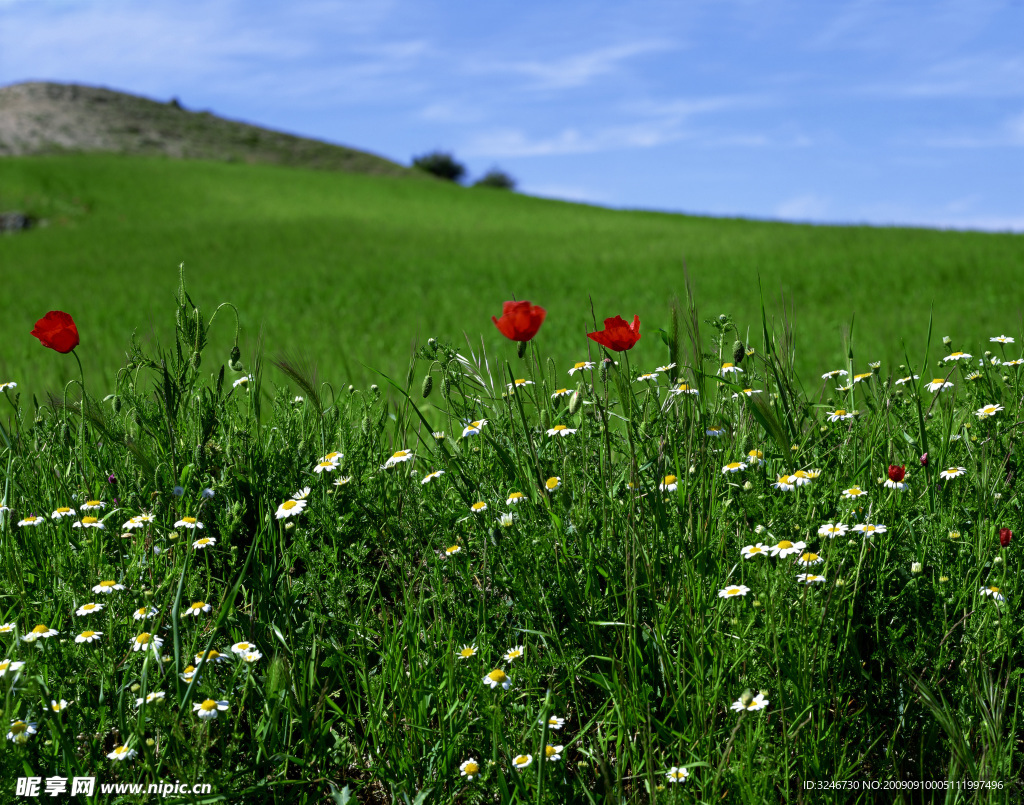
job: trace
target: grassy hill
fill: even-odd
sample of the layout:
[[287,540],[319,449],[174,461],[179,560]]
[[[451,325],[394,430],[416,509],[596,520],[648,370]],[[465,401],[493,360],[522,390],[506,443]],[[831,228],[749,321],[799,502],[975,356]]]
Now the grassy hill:
[[163,103],[128,93],[81,85],[46,82],[25,82],[0,88],[0,157],[75,152],[97,152],[253,163],[263,163],[396,176],[423,176],[418,172],[364,151],[297,136],[223,118],[206,111],[195,112],[185,109],[176,99]]
[[[244,360],[250,361],[261,328],[267,353],[300,352],[311,356],[334,387],[374,381],[362,363],[404,377],[412,345],[432,336],[465,347],[464,331],[478,347],[482,333],[487,350],[509,355],[512,348],[489,322],[507,298],[528,299],[547,308],[548,318],[538,337],[561,371],[583,357],[593,308],[597,318],[641,315],[643,338],[629,357],[637,370],[664,363],[666,352],[654,330],[667,325],[668,299],[684,293],[683,266],[687,264],[703,319],[727,312],[750,331],[749,343],[760,348],[759,275],[770,315],[781,318],[780,289],[793,307],[797,368],[810,388],[822,372],[844,364],[841,330],[855,317],[855,369],[881,359],[883,375],[903,361],[901,340],[922,351],[932,303],[935,311],[934,342],[947,335],[976,357],[1003,330],[1021,340],[1020,303],[1010,292],[1024,268],[1024,235],[799,225],[604,209],[428,181],[262,165],[92,154],[3,158],[0,209],[23,209],[49,225],[0,239],[8,313],[0,319],[0,381],[17,380],[22,391],[40,391],[78,375],[73,361],[43,350],[28,334],[37,318],[52,308],[69,311],[80,325],[82,362],[91,376],[110,378],[123,361],[126,328],[166,342],[173,326],[164,313],[176,290],[178,265],[184,263],[192,294],[205,311],[230,300],[242,314]],[[235,331],[226,318],[214,327],[214,355],[226,357]]]

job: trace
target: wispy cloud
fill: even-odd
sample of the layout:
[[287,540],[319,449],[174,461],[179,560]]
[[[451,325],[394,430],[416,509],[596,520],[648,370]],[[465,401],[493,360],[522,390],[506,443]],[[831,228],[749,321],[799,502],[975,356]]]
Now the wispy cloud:
[[650,40],[626,43],[600,48],[549,60],[536,60],[490,61],[485,57],[476,57],[467,64],[465,71],[469,73],[491,73],[521,75],[533,80],[528,88],[546,90],[569,89],[583,86],[600,77],[605,77],[620,70],[624,62],[638,56],[673,49],[677,46],[668,41]]
[[931,137],[926,140],[926,145],[937,148],[985,149],[993,148],[1024,147],[1024,112],[1006,120],[996,129],[981,133],[949,134]]
[[777,217],[785,220],[798,221],[823,220],[827,217],[829,210],[829,199],[814,193],[806,193],[786,200],[777,205],[774,211]]

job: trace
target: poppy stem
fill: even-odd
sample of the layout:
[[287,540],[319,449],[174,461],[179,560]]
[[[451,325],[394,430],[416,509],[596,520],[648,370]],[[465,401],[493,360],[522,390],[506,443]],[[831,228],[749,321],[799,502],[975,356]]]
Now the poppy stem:
[[82,391],[82,400],[80,408],[79,457],[79,467],[83,484],[87,482],[85,471],[85,441],[86,393],[84,382],[84,371],[79,357],[75,349],[71,349],[71,353],[77,362],[80,372],[80,384]]

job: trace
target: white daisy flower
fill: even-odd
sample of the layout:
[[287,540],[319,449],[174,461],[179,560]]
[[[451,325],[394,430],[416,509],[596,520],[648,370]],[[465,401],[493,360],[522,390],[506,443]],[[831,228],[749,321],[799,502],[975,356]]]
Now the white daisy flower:
[[480,772],[480,765],[474,758],[470,758],[462,763],[460,766],[460,775],[466,777],[468,781],[472,781]]
[[671,783],[680,783],[685,781],[689,777],[690,773],[688,769],[684,767],[671,767],[666,774],[666,779]]
[[657,367],[654,372],[660,373],[664,373],[669,371],[678,365],[674,362],[666,365]]
[[570,376],[579,371],[592,370],[595,366],[594,362],[588,361],[576,362],[573,367],[568,372]]
[[152,618],[158,615],[158,611],[155,607],[147,606],[143,606],[134,611],[133,618],[136,621]]
[[811,552],[805,552],[797,560],[798,564],[805,567],[820,564],[824,562],[824,559],[818,554]]
[[381,469],[386,469],[392,467],[400,463],[411,461],[414,457],[414,454],[410,451],[404,449],[395,452],[385,463]]
[[824,583],[826,580],[825,576],[812,574],[798,574],[797,579],[797,583],[812,584],[817,584]]
[[110,594],[115,591],[125,590],[124,586],[112,580],[104,580],[92,588],[92,592],[99,594]]
[[741,549],[741,553],[744,559],[750,559],[756,556],[766,556],[769,552],[769,548],[760,542],[755,545],[748,545]]
[[229,702],[225,700],[217,700],[207,699],[202,702],[194,703],[193,710],[201,719],[208,720],[216,719],[218,715],[218,711],[226,711],[229,706]]
[[529,380],[523,379],[515,379],[514,383],[508,384],[508,390],[511,391],[515,390],[517,388],[535,384],[534,382]]
[[548,430],[547,431],[547,435],[551,437],[560,436],[564,437],[572,435],[576,433],[578,429],[570,428],[564,425],[559,424]]
[[560,488],[561,484],[561,478],[557,476],[554,476],[547,479],[545,483],[545,486],[548,491],[554,491]]
[[533,759],[531,754],[522,754],[514,757],[512,762],[514,767],[520,770],[525,768],[531,764]]
[[60,507],[51,514],[52,519],[60,519],[63,517],[74,516],[76,513],[75,509],[67,507]]
[[958,351],[959,352],[954,352],[942,358],[942,362],[946,363],[946,362],[958,360],[969,360],[973,357],[970,354]]
[[233,382],[233,388],[236,388],[240,386],[246,386],[252,379],[251,375],[244,375]]
[[464,644],[461,648],[455,655],[456,659],[463,660],[468,659],[476,655],[478,650],[475,644]]
[[735,374],[743,373],[743,370],[739,367],[730,362],[725,362],[719,370],[718,374],[723,377],[729,374]]
[[926,384],[926,388],[933,393],[950,388],[954,385],[942,378],[937,378]]
[[827,372],[822,375],[822,380],[827,380],[842,376],[847,376],[848,372],[842,369],[838,369]]
[[165,699],[166,695],[165,691],[153,691],[148,693],[145,698],[139,696],[136,700],[136,707],[140,707],[144,704],[151,704]]
[[637,377],[636,382],[644,382],[658,379],[658,373],[653,372],[641,375]]
[[764,464],[764,456],[762,451],[755,449],[748,452],[747,466],[760,466]]
[[295,516],[301,513],[307,505],[306,499],[298,500],[290,499],[280,504],[274,517],[278,520]]
[[911,375],[901,378],[897,379],[895,382],[896,385],[901,385],[905,384],[914,380],[920,379],[920,375]]
[[564,746],[562,745],[552,745],[548,744],[545,748],[545,759],[548,761],[557,761],[561,759]]
[[104,633],[91,630],[85,630],[75,637],[75,643],[91,643],[98,640]]
[[757,696],[752,696],[748,693],[732,704],[731,709],[737,711],[757,711],[765,708],[771,702],[765,698],[763,693],[758,693]]
[[975,412],[977,417],[980,419],[994,416],[994,415],[1003,410],[1003,406],[995,404],[989,404],[979,409]]
[[438,470],[430,473],[425,476],[421,480],[421,484],[424,485],[442,476],[446,472],[443,470]]
[[185,517],[174,523],[174,528],[184,528],[192,530],[199,529],[203,529],[204,527],[203,523],[199,522],[196,517]]
[[524,493],[518,491],[514,491],[509,493],[506,503],[511,506],[519,503],[526,499],[526,497]]
[[673,475],[666,475],[659,486],[659,490],[665,492],[673,492],[677,490],[677,476]]
[[524,646],[520,645],[510,649],[503,655],[505,661],[510,663],[514,660],[523,656],[525,651]]
[[967,472],[966,467],[952,467],[941,471],[939,474],[941,479],[947,480],[962,476]]
[[6,676],[8,672],[14,674],[24,667],[25,663],[18,661],[13,661],[9,659],[0,660],[0,677]]
[[86,516],[72,524],[72,527],[79,528],[92,528],[105,529],[104,523],[94,516]]
[[780,558],[785,558],[793,554],[798,554],[806,548],[806,544],[802,541],[794,542],[787,540],[782,540],[770,548],[772,556]]
[[822,536],[826,536],[830,538],[845,535],[849,527],[842,523],[826,523],[818,529],[817,535]]
[[216,543],[216,538],[208,537],[204,537],[193,542],[192,547],[195,549],[205,549],[214,546]]
[[994,342],[1004,344],[1010,344],[1014,343],[1014,338],[1003,335],[998,336],[990,338],[990,342]]
[[251,664],[256,662],[261,659],[263,655],[260,651],[256,650],[252,650],[240,655],[244,662]]
[[162,638],[147,632],[143,632],[136,636],[133,641],[131,647],[133,652],[143,651],[151,647],[157,653],[163,642]]
[[27,742],[29,736],[37,733],[35,722],[27,722],[20,720],[14,720],[11,724],[9,732],[7,734],[8,739],[18,744],[23,744]]
[[852,530],[856,532],[860,532],[866,536],[871,536],[875,534],[885,533],[887,530],[886,526],[880,524],[862,523],[854,526]]
[[732,585],[722,589],[718,593],[718,597],[723,598],[730,598],[738,596],[745,596],[751,589],[743,585]]
[[465,427],[462,433],[462,438],[467,438],[471,436],[478,435],[481,431],[483,427],[487,424],[487,420],[483,419],[471,422],[467,425]]
[[213,609],[209,603],[203,601],[199,601],[191,604],[185,611],[181,613],[182,618],[192,616],[197,618],[202,613],[208,613]]
[[842,497],[846,499],[854,499],[868,494],[858,486],[854,486],[843,491]]
[[470,508],[472,513],[481,513],[487,509],[487,502],[479,501],[472,504]]
[[796,476],[788,475],[782,475],[777,478],[776,483],[772,484],[773,487],[784,491],[793,491],[796,486]]
[[854,412],[843,409],[837,409],[826,414],[829,422],[837,422],[837,421],[853,419],[855,415]]
[[982,595],[991,597],[997,601],[1005,601],[1005,596],[1000,592],[1000,588],[995,586],[981,587],[979,593]]
[[574,392],[571,390],[566,388],[557,389],[551,396],[551,399],[556,399],[562,397],[571,396]]
[[722,472],[724,474],[739,472],[746,469],[747,465],[742,462],[731,462],[723,467]]
[[76,616],[83,616],[97,612],[102,611],[105,605],[94,603],[85,603],[75,611]]
[[483,683],[495,690],[499,685],[506,690],[510,687],[511,681],[507,674],[502,669],[495,669],[482,678]]
[[35,515],[31,515],[17,522],[19,527],[32,526],[38,526],[45,522],[43,517]]
[[672,395],[688,394],[695,395],[699,394],[698,390],[693,388],[683,381],[676,386],[671,391]]
[[[566,720],[565,718],[552,715],[547,720],[547,728],[550,730],[558,731],[562,729]],[[543,725],[545,721],[542,717],[538,722],[538,724]]]
[[340,465],[336,462],[328,460],[322,460],[316,464],[313,469],[314,473],[318,474],[334,472],[338,467]]
[[59,701],[55,700],[51,700],[51,711],[59,713],[68,707],[74,702],[69,702],[64,699],[60,699]]

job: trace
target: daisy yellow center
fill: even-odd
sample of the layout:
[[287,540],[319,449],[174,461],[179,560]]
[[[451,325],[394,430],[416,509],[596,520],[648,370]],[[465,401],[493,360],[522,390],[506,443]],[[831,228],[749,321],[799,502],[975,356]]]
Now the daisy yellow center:
[[478,510],[482,509],[486,507],[486,503],[482,502],[477,502],[472,505],[473,510]]
[[318,465],[322,468],[332,467],[333,466],[333,462],[327,461],[323,461]]
[[92,507],[93,507],[97,506],[101,504],[101,501],[97,500],[90,500],[85,503],[85,506]]
[[150,633],[141,633],[136,637],[136,642],[140,644],[145,644],[149,642],[151,637]]
[[838,409],[834,412],[836,416],[845,416],[847,412],[846,411],[845,409]]
[[197,519],[193,517],[183,517],[182,520],[185,523],[193,524],[197,522]]
[[393,458],[403,458],[407,455],[407,451],[398,451],[393,454]]
[[937,379],[933,379],[932,383],[935,384],[942,384],[946,381],[945,380],[940,378],[935,378]]
[[793,477],[800,478],[804,478],[808,477],[808,473],[804,471],[796,471]]
[[103,580],[105,581],[101,581],[99,586],[104,587],[110,587],[114,586],[117,582],[110,580]]
[[792,547],[793,543],[787,540],[783,540],[778,543],[777,547],[780,549],[788,549]]
[[546,757],[550,757],[558,753],[552,745],[547,745],[545,749],[545,753]]
[[474,648],[467,647],[460,650],[460,655],[464,658],[468,658],[474,656],[475,652]]
[[201,709],[204,711],[210,711],[216,709],[217,705],[217,702],[211,699],[206,699],[201,705]]
[[553,430],[558,431],[564,430],[567,429],[567,426],[560,424],[555,426],[554,426]]
[[465,764],[464,768],[464,772],[468,775],[475,775],[479,770],[479,765],[475,762],[470,761]]
[[503,683],[507,678],[505,672],[500,669],[495,669],[487,675],[490,680],[497,683]]
[[816,561],[819,557],[816,553],[804,553],[801,558],[803,561],[808,562]]
[[81,636],[84,638],[88,638],[92,637],[96,634],[95,632],[91,630],[87,630],[87,631],[82,632]]
[[93,524],[98,522],[98,518],[91,516],[87,516],[82,518],[82,524]]
[[40,624],[33,628],[32,633],[42,634],[47,632],[50,630],[47,626]]
[[88,604],[82,607],[82,609],[86,611],[92,611],[96,609],[98,607],[94,604]]
[[732,587],[727,589],[727,594],[731,596],[738,595],[740,591],[738,587]]
[[206,655],[206,659],[215,659],[221,656],[219,652],[211,649]]
[[548,489],[555,489],[559,484],[559,480],[555,477],[547,479],[546,485]]
[[587,365],[586,362],[578,362],[574,364],[574,368],[577,369],[581,369],[585,367]]
[[749,549],[749,553],[763,553],[763,549],[755,546]]
[[447,548],[446,552],[450,554],[456,553],[460,551],[461,550],[460,546],[455,545],[448,548]]
[[282,504],[282,508],[286,510],[290,510],[298,505],[296,501],[290,500]]
[[748,453],[749,457],[759,458],[763,458],[763,453],[758,450],[753,450]]
[[509,499],[511,499],[515,500],[524,497],[523,493],[519,492],[514,492],[509,495]]
[[515,382],[516,385],[523,385],[527,382],[526,381],[525,379],[516,379]]
[[482,420],[477,420],[479,421],[474,421],[470,423],[471,427],[476,428],[478,428],[482,426]]
[[513,659],[521,656],[523,652],[520,650],[510,650],[507,655],[509,659]]
[[739,462],[732,462],[727,465],[728,468],[737,468],[743,465]]
[[195,667],[191,665],[190,665],[182,672],[186,675],[194,673],[195,669]]
[[71,511],[71,509],[67,507],[61,507],[57,509],[58,514],[59,513],[67,513]]
[[513,762],[517,765],[525,765],[528,761],[528,756],[522,755],[515,757]]
[[22,721],[15,721],[11,726],[11,732],[15,735],[21,734],[26,731],[27,727],[27,723]]
[[664,477],[664,482],[666,485],[676,483],[678,477],[674,475],[668,475]]
[[690,389],[689,388],[688,384],[684,383],[683,383],[679,385],[678,389],[682,391],[686,391]]
[[203,538],[199,540],[198,539],[197,544],[202,545],[204,545],[210,542],[210,538]]
[[194,603],[193,603],[191,608],[194,609],[201,609],[205,607],[205,602],[196,602]]
[[999,592],[999,590],[1000,588],[994,586],[989,588],[989,590],[992,592]]
[[722,368],[724,369],[729,368],[734,368],[734,364],[732,363],[724,363]]

